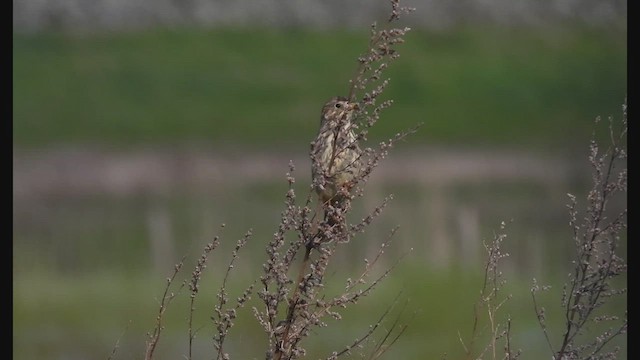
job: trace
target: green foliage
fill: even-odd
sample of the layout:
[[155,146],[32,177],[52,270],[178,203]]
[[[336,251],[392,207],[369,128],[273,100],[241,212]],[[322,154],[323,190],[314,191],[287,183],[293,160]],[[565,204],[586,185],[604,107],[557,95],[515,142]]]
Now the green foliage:
[[[204,143],[210,145],[306,146],[316,130],[321,103],[337,93],[349,91],[347,81],[357,68],[354,60],[365,48],[367,34],[351,32],[315,32],[296,30],[182,30],[73,36],[70,34],[13,35],[13,139],[17,146],[36,147],[60,143],[119,145]],[[402,67],[391,66],[387,74],[392,79],[385,96],[397,100],[371,135],[375,140],[424,121],[424,127],[411,140],[412,145],[442,143],[452,144],[565,145],[583,144],[591,132],[592,119],[603,113],[615,113],[626,93],[626,35],[585,29],[520,30],[493,28],[470,28],[443,33],[411,32],[402,48]]]

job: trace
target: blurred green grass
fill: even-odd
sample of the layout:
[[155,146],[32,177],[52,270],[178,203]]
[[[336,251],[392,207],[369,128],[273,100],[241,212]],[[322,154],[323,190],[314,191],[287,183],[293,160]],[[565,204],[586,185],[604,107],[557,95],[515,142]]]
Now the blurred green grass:
[[[196,307],[198,336],[196,358],[207,358],[214,329],[208,319],[234,243],[250,227],[255,233],[241,253],[227,291],[233,300],[255,279],[261,275],[265,244],[270,240],[279,218],[286,184],[279,183],[221,189],[209,197],[197,194],[159,198],[53,198],[36,206],[18,206],[13,219],[19,219],[14,237],[13,290],[14,351],[17,359],[106,358],[120,338],[116,359],[139,358],[144,351],[145,334],[153,328],[159,299],[176,258],[186,255],[185,266],[176,284],[189,277],[204,245],[216,235],[221,235],[221,244],[209,260]],[[396,198],[363,235],[356,238],[334,258],[326,283],[328,294],[336,294],[344,288],[344,279],[361,274],[365,258],[370,259],[392,227],[401,226],[391,246],[386,248],[379,271],[389,266],[410,248],[414,249],[371,296],[344,312],[344,320],[334,326],[317,330],[309,344],[309,352],[320,356],[361,336],[401,291],[403,295],[387,325],[392,321],[405,301],[409,301],[401,320],[410,326],[388,358],[439,359],[446,353],[448,359],[464,359],[459,335],[468,343],[473,319],[473,308],[482,284],[483,256],[464,259],[458,246],[465,246],[458,237],[459,227],[454,221],[464,206],[477,209],[480,241],[490,241],[501,219],[511,215],[515,220],[507,226],[508,237],[502,248],[511,255],[504,259],[502,270],[509,284],[503,295],[514,294],[500,315],[513,318],[514,346],[524,351],[523,359],[541,359],[549,355],[543,336],[536,323],[529,291],[533,276],[543,284],[553,284],[553,297],[544,297],[548,313],[556,316],[548,325],[558,337],[559,301],[565,274],[569,273],[571,239],[563,199],[564,187],[549,189],[539,184],[491,183],[475,185],[475,190],[459,185],[450,189],[449,206],[444,209],[445,229],[456,257],[448,266],[441,268],[434,264],[432,254],[436,249],[433,233],[434,223],[427,210],[438,190],[407,183],[386,184],[376,191],[369,191],[370,203],[355,202],[353,218],[358,219],[385,195],[392,191]],[[188,294],[182,294],[167,313],[166,329],[158,359],[174,359],[186,354]],[[248,310],[239,318],[228,347],[235,358],[257,358],[263,349],[264,334]],[[145,221],[153,209],[162,209],[169,217],[172,255],[156,269],[152,261],[153,245]],[[625,310],[626,301],[613,304],[616,314]],[[38,207],[54,209],[38,216]],[[626,349],[626,337],[616,343]],[[228,224],[222,231],[217,227],[220,221]],[[481,243],[477,249],[484,255]],[[584,199],[584,190],[577,194]]]
[[[13,349],[15,359],[107,358],[117,344],[115,359],[140,358],[144,352],[145,335],[154,328],[160,299],[166,283],[162,277],[118,272],[65,278],[43,274],[24,277],[22,282],[14,284],[14,328]],[[338,311],[344,316],[341,321],[327,320],[328,327],[315,329],[305,345],[311,357],[322,357],[364,335],[389,306],[395,305],[374,339],[378,340],[397,318],[408,329],[389,352],[389,358],[417,359],[465,359],[460,337],[468,347],[471,339],[475,307],[483,281],[482,272],[426,271],[423,267],[405,264],[396,269],[369,297],[365,297],[356,305]],[[511,318],[512,350],[522,349],[522,359],[539,359],[549,357],[550,353],[536,319],[529,291],[531,282],[516,279],[506,274],[507,283],[499,295],[500,300],[512,296],[501,308],[495,320],[503,325]],[[157,352],[158,359],[178,359],[187,353],[187,321],[189,305],[189,291],[185,288],[170,305],[164,317],[164,329]],[[196,299],[193,325],[198,334],[194,342],[194,358],[207,358],[213,349],[211,338],[215,330],[210,319],[221,279],[214,271],[208,270],[203,274],[201,290]],[[261,307],[255,294],[245,308],[240,310],[229,336],[226,348],[234,358],[261,358],[266,340],[263,331],[251,313],[251,306]],[[545,306],[553,342],[558,338],[563,318],[559,304],[562,279],[557,277],[544,282],[554,285],[552,292],[540,294],[538,300]],[[227,291],[230,299],[234,299],[252,282],[254,274],[243,273],[239,267],[232,275]],[[486,345],[489,325],[485,309],[479,308],[478,338],[474,347],[476,354]],[[337,294],[343,291],[344,277],[359,275],[358,270],[350,274],[340,271],[331,274],[326,294]],[[186,267],[177,279],[172,291],[178,291],[180,281],[189,275],[191,268]],[[615,302],[606,310],[619,312],[626,307],[626,303]],[[622,355],[626,349],[626,339],[622,337],[613,343],[622,346]],[[370,349],[374,344],[368,343],[365,349]],[[393,300],[399,295],[396,305]]]
[[[13,36],[13,145],[28,148],[73,144],[133,146],[202,143],[218,146],[231,145],[260,149],[271,146],[306,146],[315,133],[320,104],[337,92],[345,92],[358,54],[364,50],[366,33],[257,30],[205,30],[180,30],[90,35],[45,34]],[[386,95],[397,100],[376,126],[372,138],[382,138],[421,121],[426,124],[406,145],[425,144],[519,146],[538,148],[577,146],[583,154],[596,116],[618,115],[626,92],[626,34],[584,28],[526,29],[486,28],[461,29],[445,33],[410,32],[387,76],[392,79]],[[127,327],[117,358],[138,358],[143,351],[144,333],[153,327],[155,305],[163,286],[163,275],[147,273],[152,264],[148,252],[146,220],[154,199],[64,199],[53,197],[14,209],[14,224],[19,226],[14,237],[14,349],[17,358],[107,357],[117,339]],[[312,348],[321,350],[324,339],[350,340],[359,335],[403,287],[419,312],[397,350],[402,357],[459,358],[458,329],[464,336],[471,325],[472,307],[481,285],[475,269],[460,269],[460,274],[430,272],[424,259],[431,243],[419,243],[420,258],[399,270],[369,302],[348,312],[352,318],[333,334],[330,327]],[[252,226],[263,242],[278,221],[283,183],[275,191],[258,188],[238,200],[236,192],[226,191],[237,207],[229,209],[220,198],[159,200],[174,220],[178,255],[187,248],[196,260],[199,243],[220,218],[230,224],[226,231],[232,241]],[[511,188],[497,207],[493,187],[474,192],[454,188],[456,195],[481,210],[482,235],[489,234],[498,221],[509,215],[527,226],[511,231],[513,257],[522,265],[532,255],[515,244],[539,240],[553,244],[567,230],[562,188],[548,194],[535,187]],[[527,287],[534,268],[523,274],[507,272],[517,291],[512,318],[518,328],[517,339],[529,360],[548,356],[540,331],[536,327]],[[409,222],[409,231],[399,233],[402,246],[425,238],[425,230],[410,223],[425,224],[425,206],[418,203],[409,208],[403,199],[415,199],[413,188],[395,183],[390,191],[397,194],[401,207],[382,216],[379,234],[400,223]],[[179,329],[169,331],[167,359],[184,355],[186,306],[178,302],[168,317]],[[550,267],[567,260],[564,242],[544,257],[553,260],[540,271],[543,275],[566,273]],[[557,213],[532,201],[536,197],[557,206]],[[213,299],[215,288],[208,286],[204,298]],[[263,251],[261,244],[248,258]],[[561,235],[549,220],[563,228]],[[259,329],[253,325],[253,339]]]
[[[356,69],[356,57],[366,49],[367,33],[345,31],[317,32],[292,29],[215,30],[210,31],[180,29],[132,33],[107,33],[90,35],[46,34],[13,36],[13,139],[16,146],[39,147],[63,143],[117,145],[204,143],[217,146],[237,144],[248,147],[306,145],[316,131],[319,108],[326,99],[338,93],[347,93],[348,81]],[[618,115],[626,93],[626,33],[575,27],[544,29],[504,29],[496,27],[474,27],[439,33],[419,31],[410,31],[400,49],[401,58],[389,68],[390,85],[385,95],[396,100],[372,133],[372,139],[379,139],[420,122],[426,123],[410,144],[496,145],[545,147],[582,145],[591,133],[593,119],[597,116]]]

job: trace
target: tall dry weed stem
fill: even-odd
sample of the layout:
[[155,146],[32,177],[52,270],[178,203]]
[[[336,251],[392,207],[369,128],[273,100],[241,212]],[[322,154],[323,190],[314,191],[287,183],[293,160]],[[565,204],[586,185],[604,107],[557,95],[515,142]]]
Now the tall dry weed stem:
[[[618,127],[610,116],[608,129],[611,144],[603,150],[594,138],[590,143],[588,160],[592,170],[592,186],[586,197],[586,208],[582,211],[578,210],[579,201],[575,195],[568,193],[569,224],[572,230],[575,253],[572,265],[573,269],[563,287],[561,301],[565,325],[558,346],[554,346],[551,331],[547,326],[545,309],[540,305],[536,295],[539,291],[548,290],[548,286],[540,287],[535,278],[531,292],[535,311],[540,325],[555,360],[594,359],[617,359],[620,348],[609,346],[613,340],[627,331],[627,313],[621,314],[610,313],[606,305],[627,294],[626,281],[616,282],[627,270],[626,260],[620,256],[619,248],[621,241],[626,241],[627,215],[626,201],[627,183],[627,105],[626,100],[622,108],[622,120]],[[609,209],[615,200],[622,200],[624,209]],[[604,329],[594,337],[592,329]]]
[[[365,184],[373,171],[396,143],[417,130],[415,128],[399,133],[375,147],[365,147],[362,156],[363,169],[353,181],[355,190],[344,194],[347,203],[339,208],[329,206],[324,220],[312,209],[314,184],[311,185],[303,205],[299,205],[295,189],[294,164],[290,163],[286,177],[289,187],[285,197],[285,205],[276,231],[267,245],[261,276],[246,288],[240,297],[231,302],[227,291],[229,275],[241,250],[252,236],[250,231],[237,243],[218,292],[211,317],[214,329],[212,354],[215,359],[231,359],[232,355],[224,345],[232,332],[235,320],[254,295],[258,298],[250,309],[266,337],[265,359],[297,359],[309,355],[304,346],[304,340],[314,334],[314,329],[328,327],[328,319],[342,319],[341,311],[358,303],[361,298],[369,295],[394,269],[402,257],[378,275],[374,275],[375,268],[398,228],[392,230],[372,261],[365,260],[362,272],[353,279],[345,279],[344,291],[336,295],[325,292],[325,276],[337,251],[347,251],[346,246],[359,234],[364,232],[392,198],[391,194],[366,217],[350,225],[348,221],[352,199],[363,196]],[[354,127],[357,131],[357,140],[361,145],[366,142],[369,129],[378,121],[383,110],[392,104],[391,100],[378,101],[390,80],[382,77],[391,62],[400,56],[395,46],[404,42],[403,37],[410,28],[394,28],[390,25],[414,9],[400,6],[399,0],[389,0],[391,7],[390,15],[383,30],[373,23],[367,52],[358,58],[358,69],[350,82],[349,99],[361,104],[355,115]],[[336,350],[323,355],[313,354],[328,359],[337,359],[369,344],[372,348],[367,358],[376,359],[382,356],[407,328],[396,320],[376,343],[371,337],[381,326],[395,304],[397,299],[362,336],[342,345],[336,344]],[[217,236],[211,243],[206,245],[188,284],[190,292],[190,307],[188,321],[188,353],[185,357],[191,360],[195,333],[192,326],[196,299],[198,295],[202,274],[210,255],[218,246],[220,242]],[[163,328],[163,316],[167,306],[175,295],[169,291],[182,262],[168,281],[161,303],[156,326],[149,338],[145,359],[152,359]],[[334,226],[328,218],[347,224],[343,227]]]
[[[502,294],[506,280],[500,268],[500,262],[510,255],[502,250],[502,244],[507,237],[506,231],[506,223],[502,221],[499,233],[495,234],[492,241],[484,244],[487,255],[484,272],[484,279],[480,292],[480,296],[475,305],[472,326],[471,337],[467,345],[459,333],[459,338],[465,353],[465,359],[494,359],[508,360],[517,359],[520,355],[522,350],[516,350],[512,348],[511,318],[509,317],[505,320],[501,320],[499,313],[507,301],[513,298],[511,294]],[[476,353],[476,344],[487,331],[489,335],[489,341]],[[487,316],[487,324],[483,325],[480,320],[483,313]]]
[[[540,305],[537,293],[551,289],[549,285],[541,285],[534,277],[531,293],[534,310],[553,360],[582,360],[617,359],[621,348],[612,345],[613,340],[627,333],[627,313],[620,314],[606,305],[625,296],[627,291],[625,279],[618,279],[625,274],[627,269],[626,261],[620,255],[619,248],[621,241],[626,241],[627,215],[626,203],[627,179],[627,142],[627,105],[625,100],[619,127],[610,116],[608,131],[611,144],[603,150],[595,139],[595,132],[589,147],[588,161],[592,169],[591,188],[587,193],[585,210],[579,211],[577,195],[568,194],[569,221],[575,253],[568,279],[562,290],[561,302],[563,318],[559,339],[555,337],[548,325],[545,308]],[[459,334],[466,359],[498,359],[509,360],[518,358],[523,351],[513,349],[511,329],[512,319],[500,320],[498,313],[512,296],[499,294],[506,282],[499,268],[499,262],[510,254],[501,251],[501,245],[507,236],[504,221],[492,242],[485,245],[487,260],[485,264],[484,279],[479,298],[475,306],[470,340],[467,344]],[[487,331],[490,339],[479,351],[475,350],[477,343]],[[616,200],[624,205],[622,209],[610,208]],[[487,314],[487,325],[480,320],[482,313]],[[601,121],[597,117],[596,125]],[[556,348],[554,342],[559,344]]]

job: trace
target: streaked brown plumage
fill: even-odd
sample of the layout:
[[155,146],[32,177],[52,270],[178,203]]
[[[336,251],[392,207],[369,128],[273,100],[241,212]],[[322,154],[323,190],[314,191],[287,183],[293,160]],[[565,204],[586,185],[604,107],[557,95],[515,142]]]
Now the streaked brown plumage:
[[357,103],[348,101],[345,97],[334,97],[323,106],[321,115],[319,132],[315,140],[312,144],[312,176],[315,189],[321,202],[326,205],[330,203],[335,206],[341,204],[344,198],[340,193],[341,188],[351,189],[354,178],[359,174],[361,167],[361,150],[358,145],[356,135],[353,129],[353,116],[358,107]]

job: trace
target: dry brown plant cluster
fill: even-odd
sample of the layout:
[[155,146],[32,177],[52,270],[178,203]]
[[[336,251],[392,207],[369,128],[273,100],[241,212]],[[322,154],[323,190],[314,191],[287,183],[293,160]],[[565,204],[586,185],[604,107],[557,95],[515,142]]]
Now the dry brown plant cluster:
[[[318,211],[314,190],[320,184],[311,184],[302,203],[295,190],[295,166],[291,162],[286,177],[289,186],[277,230],[267,243],[261,275],[235,299],[228,298],[228,280],[241,250],[252,236],[251,230],[238,241],[232,252],[210,316],[214,330],[212,356],[216,359],[231,359],[233,355],[224,344],[233,333],[234,322],[240,311],[250,312],[266,338],[265,359],[286,360],[308,357],[334,359],[357,352],[361,358],[374,359],[381,358],[407,329],[396,318],[390,325],[386,323],[397,298],[361,335],[325,354],[309,354],[304,341],[315,334],[315,330],[339,323],[342,313],[370,294],[395,268],[402,256],[385,269],[376,268],[398,229],[392,229],[372,260],[365,260],[361,273],[345,280],[343,290],[337,294],[328,293],[325,282],[335,254],[348,248],[382,212],[393,197],[389,196],[360,221],[350,222],[351,202],[364,195],[365,186],[371,174],[396,143],[416,131],[417,127],[399,133],[375,146],[366,146],[368,132],[380,118],[382,111],[392,105],[392,99],[380,100],[389,82],[383,73],[399,55],[397,47],[410,29],[393,27],[394,23],[414,9],[400,6],[399,0],[390,0],[391,12],[383,28],[373,23],[367,51],[357,59],[357,69],[349,84],[348,101],[360,104],[352,119],[357,142],[363,146],[359,161],[362,165],[349,190],[340,194],[344,199],[340,206],[326,206],[324,218]],[[626,262],[619,254],[619,244],[626,228],[626,208],[611,218],[607,207],[613,197],[627,193],[626,149],[627,109],[625,101],[623,108],[622,129],[616,131],[610,118],[611,146],[602,151],[594,139],[591,144],[588,158],[593,170],[592,188],[587,197],[585,211],[578,211],[578,198],[570,194],[569,212],[575,250],[575,260],[561,299],[565,327],[557,345],[547,325],[545,312],[535,294],[550,287],[538,285],[535,279],[531,291],[534,309],[554,360],[593,359],[616,359],[620,350],[608,346],[613,339],[627,332],[627,315],[615,315],[600,311],[612,298],[626,295],[626,286],[615,287],[615,280],[626,272]],[[484,245],[488,255],[484,270],[485,278],[475,307],[470,341],[459,337],[467,359],[517,359],[523,352],[514,349],[511,329],[512,319],[499,314],[511,296],[503,291],[505,281],[499,265],[508,254],[500,248],[507,235],[504,222],[491,242]],[[188,349],[185,358],[192,359],[195,336],[193,317],[202,275],[210,255],[221,244],[217,236],[204,249],[189,279],[171,291],[176,276],[183,268],[184,258],[174,269],[161,298],[155,326],[148,336],[145,359],[153,359],[164,328],[164,315],[168,306],[185,287],[190,291],[190,307],[188,317]],[[593,323],[612,325],[595,337],[587,329]],[[382,331],[382,337],[373,341],[375,331]],[[488,335],[489,341],[480,340],[481,331]],[[480,324],[485,315],[488,323]],[[311,162],[317,161],[311,153]]]
[[[568,194],[569,225],[572,231],[574,258],[570,265],[571,271],[568,275],[568,282],[564,284],[559,302],[563,318],[556,322],[562,326],[548,327],[547,314],[539,299],[538,293],[552,289],[550,285],[540,285],[534,277],[531,292],[534,311],[553,360],[585,360],[616,359],[620,356],[627,356],[612,342],[627,333],[628,320],[626,311],[622,314],[610,305],[618,300],[626,303],[626,280],[627,264],[620,249],[621,244],[626,241],[627,217],[626,199],[627,187],[627,101],[622,106],[622,118],[619,125],[610,116],[608,130],[610,145],[603,150],[596,140],[595,132],[589,147],[588,161],[592,171],[591,187],[586,196],[584,209],[579,210],[578,196]],[[500,227],[500,231],[485,248],[487,252],[484,275],[484,282],[474,310],[471,337],[467,344],[461,335],[459,337],[465,352],[465,359],[513,360],[520,357],[522,350],[514,349],[512,337],[512,318],[508,315],[502,315],[504,304],[513,297],[502,290],[506,282],[498,264],[510,255],[500,249],[507,236],[504,221]],[[482,336],[488,334],[489,341],[477,347]],[[602,121],[597,117],[596,125]]]
[[[397,142],[414,132],[415,128],[398,134],[374,147],[364,147],[361,157],[362,168],[349,191],[342,193],[344,200],[340,207],[329,206],[323,220],[314,206],[314,184],[310,185],[306,200],[300,205],[295,189],[294,164],[290,163],[286,176],[289,186],[285,196],[285,207],[276,231],[266,247],[266,256],[261,277],[248,286],[239,298],[231,300],[227,292],[227,280],[240,251],[252,235],[249,231],[236,245],[220,288],[211,318],[215,328],[213,340],[213,358],[218,359],[231,359],[233,355],[226,350],[225,342],[231,334],[235,319],[252,297],[257,297],[260,305],[251,306],[251,311],[267,340],[265,359],[297,359],[309,355],[304,346],[304,340],[314,334],[313,329],[328,326],[327,319],[341,319],[341,311],[358,303],[361,298],[369,295],[392,270],[400,259],[380,273],[373,272],[397,229],[392,229],[373,260],[365,260],[361,273],[354,278],[344,279],[344,290],[336,295],[325,291],[325,276],[331,264],[332,257],[362,233],[383,210],[392,197],[387,198],[367,216],[354,223],[347,222],[352,200],[363,195],[364,187],[372,172]],[[399,0],[390,0],[391,10],[385,27],[381,29],[374,23],[371,28],[371,36],[367,52],[358,58],[358,67],[355,75],[349,82],[349,101],[361,104],[354,116],[354,128],[357,132],[356,142],[365,143],[369,129],[379,120],[381,112],[392,104],[392,100],[378,101],[389,81],[382,77],[389,64],[399,56],[396,46],[404,41],[403,37],[410,28],[393,28],[392,24],[414,9],[400,6]],[[199,289],[202,275],[210,254],[221,244],[217,236],[211,243],[207,244],[192,273],[191,279],[182,284],[176,292],[169,291],[176,276],[183,266],[183,262],[177,265],[171,277],[167,278],[167,286],[161,300],[155,328],[149,335],[145,359],[152,359],[163,330],[163,316],[169,304],[185,286],[189,288],[191,305],[188,318],[189,336],[187,359],[192,359],[195,334],[193,327],[194,305]],[[364,346],[390,313],[393,304],[359,337],[321,357],[328,359],[336,359]],[[380,358],[407,328],[396,320],[384,330],[382,338],[370,346],[368,359]],[[336,219],[348,226],[336,226]],[[311,162],[316,161],[311,153]]]
[[[571,228],[575,252],[575,257],[572,263],[572,271],[568,276],[568,282],[564,284],[560,303],[564,317],[564,328],[561,332],[560,343],[555,346],[552,340],[553,335],[547,325],[545,308],[540,305],[536,297],[537,292],[549,290],[549,286],[539,286],[535,280],[531,291],[535,311],[540,325],[555,360],[596,359],[615,359],[619,356],[620,348],[608,346],[616,337],[627,334],[627,314],[611,314],[606,306],[610,303],[626,296],[627,292],[625,276],[627,269],[626,260],[621,256],[620,247],[622,241],[626,241],[627,215],[626,201],[627,185],[627,101],[623,105],[621,125],[616,128],[613,118],[609,117],[609,132],[611,144],[604,149],[593,139],[590,144],[588,160],[592,170],[592,186],[586,197],[586,206],[584,210],[578,210],[579,201],[575,195],[568,194],[569,223]],[[624,209],[610,209],[615,201],[623,198]],[[601,328],[605,329],[593,337],[593,330]]]
[[[484,280],[480,291],[480,295],[474,307],[474,314],[470,339],[467,345],[459,333],[459,338],[465,353],[465,359],[500,359],[509,360],[516,359],[521,355],[521,350],[513,350],[512,345],[511,319],[508,315],[503,322],[499,313],[507,301],[512,298],[512,294],[505,294],[503,288],[506,283],[504,275],[500,269],[500,262],[510,255],[502,250],[502,243],[507,239],[506,223],[502,222],[498,233],[494,235],[493,240],[484,244],[487,255],[484,272]],[[488,332],[489,340],[478,351],[476,348],[483,332]],[[487,324],[481,324],[482,313],[486,314]]]

